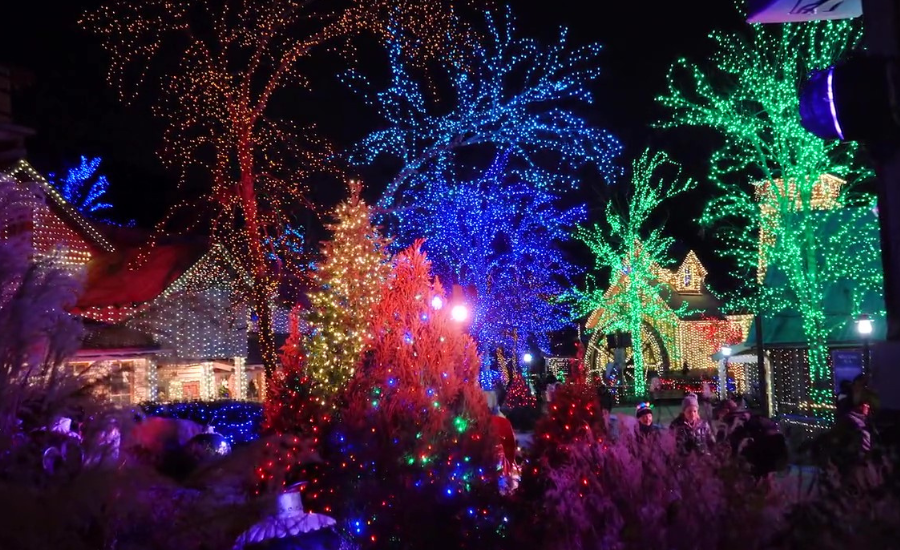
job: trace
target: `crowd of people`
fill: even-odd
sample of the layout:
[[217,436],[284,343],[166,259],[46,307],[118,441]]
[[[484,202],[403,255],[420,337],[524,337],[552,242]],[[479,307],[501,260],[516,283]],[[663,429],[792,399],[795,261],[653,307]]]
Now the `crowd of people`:
[[[668,426],[675,439],[678,449],[684,453],[710,453],[718,449],[729,449],[731,453],[744,459],[755,475],[762,476],[787,468],[789,461],[788,442],[775,420],[749,409],[741,397],[725,399],[717,402],[709,384],[701,384],[700,394],[688,393],[682,398],[680,411]],[[836,399],[836,414],[834,427],[823,436],[801,449],[840,466],[865,461],[872,450],[873,431],[868,417],[875,397],[867,388],[865,377],[861,377],[855,381],[842,383]],[[665,428],[654,412],[660,409],[662,401],[658,377],[651,377],[648,385],[651,401],[638,403],[635,409],[634,435],[640,442],[652,442]],[[508,464],[514,464],[517,444],[512,426],[495,405],[494,410],[498,431],[502,433],[504,457]],[[538,397],[544,409],[553,401],[555,390],[562,383],[556,376],[545,375],[538,385]],[[600,405],[606,412],[612,412],[613,404],[608,391],[602,385],[597,388]],[[620,436],[623,422],[611,431],[613,437]]]

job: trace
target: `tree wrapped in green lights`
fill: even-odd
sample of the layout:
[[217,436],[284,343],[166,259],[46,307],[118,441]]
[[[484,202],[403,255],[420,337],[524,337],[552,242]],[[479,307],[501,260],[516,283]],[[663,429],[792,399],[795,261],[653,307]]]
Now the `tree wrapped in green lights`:
[[[659,100],[674,113],[665,127],[691,126],[712,128],[724,137],[724,143],[711,157],[711,176],[720,193],[708,203],[700,221],[704,227],[714,228],[724,252],[736,261],[736,276],[745,281],[758,281],[747,292],[733,298],[731,306],[772,314],[790,311],[799,313],[809,353],[810,399],[818,406],[831,401],[831,374],[827,359],[827,339],[831,328],[826,321],[826,287],[838,281],[851,281],[857,293],[880,287],[877,231],[859,231],[876,220],[864,209],[846,210],[854,201],[844,183],[864,175],[856,161],[857,145],[822,140],[803,129],[799,112],[799,85],[809,71],[830,66],[859,41],[859,28],[843,21],[785,25],[752,25],[749,37],[722,33],[712,34],[718,48],[707,70],[681,59],[670,69],[668,93]],[[785,281],[781,286],[764,285],[766,270],[778,269]],[[846,217],[841,224],[828,221],[836,216]]]
[[350,197],[335,208],[334,216],[335,222],[327,226],[333,233],[332,238],[324,242],[322,248],[323,259],[310,274],[316,289],[308,295],[311,306],[306,317],[309,335],[305,342],[307,357],[307,372],[315,380],[317,388],[326,395],[332,395],[346,384],[355,371],[366,345],[371,343],[371,327],[373,320],[373,310],[380,300],[384,284],[390,272],[389,258],[386,251],[387,241],[372,224],[370,208],[361,197],[362,185],[354,181],[349,183]]
[[643,348],[643,328],[649,319],[662,320],[671,319],[683,312],[684,306],[673,312],[661,298],[666,283],[658,278],[660,268],[670,264],[668,253],[674,239],[663,235],[663,225],[652,226],[652,217],[663,202],[692,188],[694,184],[693,180],[680,178],[680,168],[674,179],[656,178],[657,170],[667,165],[675,166],[664,153],[645,151],[632,165],[632,191],[623,208],[612,202],[607,203],[604,219],[606,227],[596,224],[592,227],[578,226],[574,235],[589,247],[593,253],[595,270],[609,272],[608,284],[599,284],[595,275],[588,276],[584,290],[576,289],[565,297],[574,303],[576,316],[592,315],[598,308],[603,310],[602,321],[596,327],[611,332],[621,331],[632,334],[635,395],[643,395],[645,390],[645,366]]

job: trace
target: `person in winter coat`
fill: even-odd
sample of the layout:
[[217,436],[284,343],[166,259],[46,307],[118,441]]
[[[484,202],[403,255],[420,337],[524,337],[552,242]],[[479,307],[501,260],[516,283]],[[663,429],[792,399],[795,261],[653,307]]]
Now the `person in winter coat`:
[[739,408],[733,400],[726,400],[716,411],[717,420],[716,439],[720,444],[728,444],[734,455],[744,457],[756,476],[765,476],[788,466],[788,451],[786,441],[777,424],[765,416],[754,414],[747,410]]
[[853,383],[849,380],[841,380],[839,387],[839,392],[836,398],[836,417],[841,418],[850,413],[853,408]]
[[862,396],[859,401],[845,417],[845,421],[848,432],[853,436],[849,438],[851,443],[850,449],[861,459],[865,459],[870,454],[872,447],[871,429],[869,423],[869,416],[871,404],[867,396]]
[[707,453],[716,445],[709,423],[700,418],[698,398],[695,394],[691,393],[686,395],[682,402],[682,411],[669,427],[675,433],[677,445],[682,452],[688,453],[693,452]]
[[635,414],[638,422],[635,428],[635,432],[636,436],[639,441],[647,441],[655,438],[659,430],[653,421],[652,404],[645,402],[637,404]]

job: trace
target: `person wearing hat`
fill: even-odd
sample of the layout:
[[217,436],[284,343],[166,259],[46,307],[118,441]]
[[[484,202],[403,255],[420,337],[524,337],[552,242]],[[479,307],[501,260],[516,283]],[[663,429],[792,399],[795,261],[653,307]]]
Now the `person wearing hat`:
[[638,422],[635,429],[635,433],[639,440],[645,440],[657,434],[657,428],[653,422],[652,404],[645,402],[637,404],[635,415]]
[[700,417],[698,398],[694,393],[688,393],[682,401],[682,411],[669,427],[675,434],[678,447],[683,453],[694,452],[706,453],[710,451],[715,444],[712,431],[708,423]]

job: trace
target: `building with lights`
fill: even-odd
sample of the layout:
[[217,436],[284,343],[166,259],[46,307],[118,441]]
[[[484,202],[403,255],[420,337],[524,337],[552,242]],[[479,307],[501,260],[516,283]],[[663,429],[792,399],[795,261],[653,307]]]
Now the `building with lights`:
[[245,297],[250,280],[226,250],[201,238],[180,238],[145,246],[147,236],[132,228],[103,226],[90,221],[68,204],[50,183],[24,160],[18,159],[2,172],[35,193],[31,218],[23,229],[31,233],[33,258],[52,256],[84,280],[81,296],[71,312],[84,320],[85,332],[82,348],[67,362],[74,372],[99,382],[97,386],[115,402],[125,404],[154,401],[212,400],[220,397],[261,399],[264,394],[264,378],[259,352],[254,352],[253,323]]
[[[708,373],[718,368],[712,356],[722,344],[709,337],[711,333],[721,330],[723,325],[731,325],[731,331],[746,336],[753,318],[748,315],[722,315],[720,301],[706,288],[707,271],[693,251],[689,251],[682,262],[675,269],[655,268],[658,280],[663,283],[663,291],[649,299],[658,300],[661,310],[670,314],[645,319],[642,336],[644,357],[647,368],[663,374],[686,365],[690,371]],[[586,329],[592,333],[585,354],[585,362],[589,378],[602,377],[609,365],[615,362],[614,351],[607,345],[608,327],[612,325],[611,313],[599,307],[586,321]],[[607,296],[620,291],[623,276],[607,290]],[[733,373],[736,380],[744,380],[743,366],[735,366],[741,373]],[[626,355],[619,360],[628,363],[630,350],[626,350]]]

